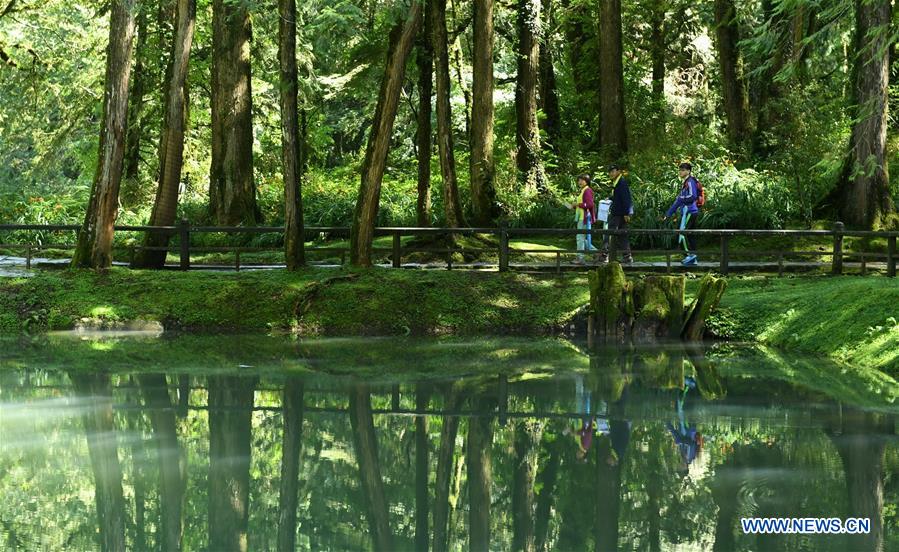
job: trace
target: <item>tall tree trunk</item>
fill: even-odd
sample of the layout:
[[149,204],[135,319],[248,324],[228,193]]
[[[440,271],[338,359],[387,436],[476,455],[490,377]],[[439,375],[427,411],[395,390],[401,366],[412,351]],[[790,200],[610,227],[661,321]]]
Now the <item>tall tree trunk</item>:
[[743,64],[739,49],[740,34],[737,16],[733,0],[714,0],[715,31],[723,91],[723,99],[727,125],[727,133],[733,147],[740,150],[745,149],[750,130],[748,93],[743,73]]
[[542,428],[536,421],[519,421],[515,426],[514,443],[514,462],[512,497],[513,536],[512,549],[516,551],[533,552],[535,548],[534,519],[535,515],[534,502],[534,486],[536,477],[537,461],[537,446],[540,440]]
[[[468,139],[471,135],[472,105],[472,91],[466,84],[462,70],[463,43],[467,35],[463,32],[458,36],[454,38],[448,45],[452,51],[452,56],[453,68],[455,72],[459,87],[462,92],[464,105],[465,127],[464,138]],[[459,22],[457,16],[456,2],[453,0],[449,0],[451,9],[451,28],[455,30],[459,28]],[[467,49],[472,50],[470,43]]]
[[417,223],[418,227],[429,227],[431,223],[431,198],[430,191],[432,140],[432,125],[431,121],[432,111],[433,77],[433,49],[431,41],[431,0],[424,0],[424,24],[416,45],[417,51],[418,85],[419,95],[416,138],[418,170]]
[[135,32],[135,0],[113,0],[110,17],[109,40],[107,52],[102,127],[101,127],[97,169],[94,177],[89,203],[72,262],[73,267],[108,268],[112,262],[112,248],[114,225],[117,214],[119,190],[123,172],[130,74],[132,59],[133,39]]
[[212,75],[211,115],[212,121],[212,149],[210,173],[210,211],[217,224],[227,226],[256,224],[261,219],[256,200],[256,188],[253,176],[253,145],[250,52],[251,28],[248,3],[213,0]]
[[667,0],[654,0],[651,6],[650,22],[651,28],[650,42],[652,69],[652,98],[660,111],[664,98],[664,93],[666,46],[666,39],[664,28]]
[[539,46],[541,38],[541,0],[518,0],[517,20],[518,32],[518,56],[515,103],[516,109],[516,144],[517,148],[516,159],[519,176],[522,185],[535,188],[541,191],[545,189],[546,182],[541,159],[539,127],[537,117],[537,90],[539,70]]
[[543,30],[539,47],[539,83],[538,106],[545,116],[540,122],[541,128],[547,135],[547,146],[557,153],[561,138],[561,115],[557,90],[552,43],[552,33],[553,21],[552,0],[545,0]]
[[880,227],[885,221],[885,217],[895,210],[890,194],[886,150],[888,110],[889,60],[888,44],[891,9],[889,0],[856,0],[856,30],[853,50],[856,54],[853,71],[853,85],[854,114],[848,154],[839,184],[842,191],[840,213],[843,221],[852,226],[873,229]]
[[186,459],[178,439],[175,410],[168,391],[166,377],[162,374],[143,374],[138,377],[145,403],[150,409],[150,419],[153,430],[159,468],[161,524],[161,538],[162,550],[177,551],[182,549],[183,523],[183,513],[186,485]]
[[[169,226],[174,224],[176,219],[179,190],[183,162],[184,138],[188,121],[188,88],[187,81],[190,53],[195,28],[196,10],[196,0],[178,0],[175,15],[176,20],[175,33],[166,86],[164,119],[159,148],[159,183],[149,225],[154,226]],[[163,268],[167,251],[142,249],[135,259],[134,266],[144,268]],[[162,233],[147,233],[143,243],[144,247],[168,247],[170,235]]]
[[[491,450],[493,441],[493,418],[489,416],[472,416],[469,420],[466,447],[466,464],[468,476],[469,504],[469,550],[475,552],[486,551],[490,549],[491,536],[490,523],[491,490],[492,484]],[[488,398],[478,398],[473,401],[474,411],[482,411],[490,409],[496,404]]]
[[282,552],[295,551],[296,545],[298,490],[298,481],[302,442],[302,428],[304,412],[303,404],[304,398],[303,383],[296,378],[289,378],[284,387],[282,410],[284,424],[283,434],[279,506],[278,550]]
[[628,151],[624,100],[623,53],[621,19],[621,0],[600,0],[600,144],[610,159],[616,159]]
[[374,549],[378,551],[393,551],[393,539],[389,524],[389,507],[385,494],[378,456],[377,443],[371,409],[370,394],[367,385],[359,384],[351,391],[349,404],[355,451],[363,494],[366,504],[366,513]]
[[100,551],[111,552],[125,551],[125,527],[127,523],[122,484],[122,473],[117,451],[117,442],[109,374],[84,374],[72,371],[69,375],[78,396],[87,403],[83,416],[83,420],[95,486],[95,499],[99,524]]
[[300,126],[297,115],[297,94],[299,85],[297,79],[297,7],[296,0],[278,0],[278,59],[281,66],[281,166],[284,182],[284,256],[287,261],[287,270],[296,270],[305,263],[303,244],[303,187],[302,178],[303,170],[300,155]]
[[494,151],[494,109],[493,99],[494,87],[493,54],[494,42],[494,0],[473,0],[473,84],[470,169],[473,219],[474,225],[483,227],[492,225],[498,215],[494,180],[495,176]]
[[[436,552],[446,552],[448,548],[448,527],[450,504],[449,498],[459,423],[459,418],[455,416],[445,416],[442,423],[435,480],[435,493],[433,523],[433,534],[432,549]],[[445,402],[445,408],[450,411],[456,410],[461,405],[461,397],[458,392],[450,390],[446,395]]]
[[[427,552],[429,545],[429,494],[428,490],[429,470],[429,448],[428,419],[426,415],[420,415],[415,417],[415,478],[416,482],[415,511],[416,524],[415,535],[415,550],[422,552]],[[416,410],[423,411],[427,409],[429,402],[429,394],[420,384],[416,390]]]
[[380,192],[391,136],[404,79],[406,62],[408,57],[421,20],[422,6],[420,2],[412,2],[406,21],[392,29],[385,73],[382,79],[378,102],[372,124],[362,170],[362,177],[352,225],[350,251],[352,264],[360,266],[370,266],[373,234],[379,206]]
[[137,8],[136,23],[137,42],[134,54],[133,75],[129,97],[128,117],[124,163],[124,179],[126,183],[126,194],[129,183],[135,190],[138,186],[141,138],[143,133],[143,117],[145,88],[147,76],[144,61],[147,57],[147,8]]
[[288,270],[294,271],[304,264],[304,239],[302,201],[302,182],[303,170],[300,151],[301,147],[300,128],[298,117],[298,81],[296,55],[296,0],[279,0],[279,39],[280,95],[282,150],[282,173],[284,185],[285,211],[285,257]]
[[446,21],[446,0],[432,0],[431,7],[433,49],[435,54],[436,86],[437,138],[443,184],[443,190],[446,225],[453,228],[463,226],[463,218],[458,189],[453,144],[452,114],[450,104],[450,86],[448,43]]
[[210,550],[245,552],[248,548],[248,524],[251,453],[252,415],[256,378],[232,376],[210,376],[208,380],[209,410],[209,502],[208,525]]

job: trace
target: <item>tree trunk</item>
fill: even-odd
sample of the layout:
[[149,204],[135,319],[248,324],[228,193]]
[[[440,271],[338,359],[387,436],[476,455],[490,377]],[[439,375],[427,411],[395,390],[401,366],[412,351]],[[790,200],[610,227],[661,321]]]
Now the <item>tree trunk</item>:
[[[449,499],[450,489],[459,423],[459,418],[455,416],[445,416],[442,423],[435,481],[435,493],[433,523],[433,542],[432,547],[435,552],[446,552],[448,548],[448,525],[450,504]],[[445,401],[446,409],[452,411],[457,409],[461,403],[460,396],[456,391],[449,391]]]
[[546,182],[541,160],[540,139],[537,115],[537,90],[539,71],[539,51],[541,36],[541,0],[518,0],[517,20],[518,30],[518,55],[515,103],[516,111],[516,159],[519,178],[523,186],[544,190],[546,186]]
[[[469,420],[466,448],[466,462],[468,477],[469,503],[469,550],[475,552],[490,550],[491,535],[490,524],[491,489],[492,483],[491,450],[493,439],[493,419],[489,416],[472,416]],[[474,410],[486,410],[493,407],[494,403],[490,399],[478,398],[473,403]]]
[[856,0],[856,31],[853,51],[857,52],[853,70],[855,115],[851,133],[848,155],[839,184],[842,190],[840,213],[843,221],[851,226],[872,229],[876,229],[884,224],[886,216],[893,212],[894,208],[890,194],[886,155],[889,71],[888,29],[890,25],[891,8],[889,0]]
[[209,424],[209,506],[208,525],[210,550],[245,552],[248,548],[248,525],[251,452],[252,412],[256,379],[233,376],[210,376],[208,380]]
[[496,204],[494,150],[494,106],[493,102],[494,84],[493,58],[494,38],[494,0],[473,0],[473,34],[474,38],[472,58],[473,84],[470,167],[473,222],[475,226],[483,227],[492,226],[499,213]]
[[304,398],[303,384],[296,378],[289,378],[284,387],[282,403],[284,424],[282,444],[282,452],[279,507],[278,550],[282,552],[295,551],[296,545],[298,490],[298,481],[302,443],[302,428],[304,412],[303,404]]
[[715,31],[723,91],[723,99],[727,124],[727,133],[733,147],[739,150],[745,149],[750,130],[748,94],[743,74],[743,64],[739,49],[740,34],[736,11],[733,0],[715,0],[714,6],[715,18]]
[[545,0],[543,30],[539,47],[539,82],[538,105],[544,116],[540,122],[541,128],[547,135],[547,147],[558,153],[561,137],[561,116],[554,65],[551,30],[553,23],[552,0]]
[[350,395],[350,415],[356,456],[360,474],[360,480],[366,504],[366,512],[374,550],[379,551],[393,551],[392,538],[389,523],[389,507],[384,491],[384,486],[378,459],[377,443],[371,409],[370,394],[367,386],[361,384],[354,387]]
[[248,3],[213,0],[212,77],[211,115],[212,145],[210,176],[210,210],[216,223],[223,226],[254,225],[261,219],[256,200],[256,188],[253,176],[253,142],[250,55],[251,28]]
[[296,0],[279,0],[279,39],[280,95],[282,150],[282,174],[284,185],[285,211],[285,254],[287,270],[294,271],[304,264],[304,239],[302,201],[302,178],[303,170],[300,151],[301,147],[300,128],[298,117],[298,81],[296,55]]
[[138,376],[145,403],[150,409],[149,413],[154,435],[158,459],[160,482],[161,534],[162,551],[181,551],[183,531],[183,512],[186,484],[186,459],[178,440],[175,411],[168,390],[166,377],[162,374],[145,374]]
[[112,248],[114,225],[117,214],[119,190],[123,172],[130,74],[132,59],[133,38],[135,33],[135,0],[113,0],[110,19],[106,66],[104,99],[97,168],[94,178],[89,203],[72,262],[73,267],[108,268],[112,262]]
[[431,122],[432,110],[433,78],[433,48],[431,42],[431,0],[424,0],[424,24],[417,43],[417,56],[419,101],[418,105],[416,138],[418,171],[417,223],[418,227],[429,227],[431,223],[430,167],[432,148],[432,126]]
[[652,97],[657,109],[661,112],[664,93],[666,46],[666,40],[664,28],[667,0],[653,0],[650,21],[651,28],[650,41],[652,69]]
[[[170,62],[169,80],[166,84],[164,119],[159,148],[159,182],[155,201],[149,222],[150,226],[168,226],[175,225],[183,160],[184,138],[188,121],[188,88],[187,81],[190,53],[195,28],[196,10],[196,0],[178,0],[176,11],[176,22],[174,42]],[[167,251],[150,251],[142,248],[135,259],[134,266],[142,268],[163,268]],[[144,247],[168,247],[170,235],[163,233],[147,233],[143,242]]]
[[453,132],[450,102],[450,85],[448,43],[446,23],[446,0],[431,0],[432,37],[436,63],[437,138],[443,184],[444,203],[446,223],[447,227],[456,228],[464,225],[458,189],[453,144]]
[[624,100],[623,53],[621,19],[621,0],[600,0],[600,141],[600,145],[609,159],[615,160],[628,151]]
[[139,175],[140,147],[143,130],[143,116],[146,76],[144,61],[147,57],[147,19],[146,10],[140,8],[136,16],[137,36],[137,42],[134,57],[133,75],[129,97],[128,122],[124,162],[124,180],[135,188],[139,185],[138,179]]
[[[415,417],[415,476],[416,484],[415,507],[416,528],[415,533],[415,550],[422,552],[427,552],[429,544],[429,494],[428,490],[429,470],[429,451],[428,418],[424,414]],[[429,395],[420,384],[416,390],[416,410],[423,411],[427,409],[429,402]]]
[[87,403],[82,419],[85,430],[95,486],[95,497],[99,526],[100,551],[111,552],[125,551],[125,527],[127,523],[122,484],[122,472],[117,453],[117,441],[109,374],[85,374],[73,372],[68,374],[79,397]]
[[373,234],[379,206],[380,192],[391,136],[404,79],[406,62],[421,19],[422,7],[419,2],[412,2],[406,21],[392,30],[386,68],[382,79],[378,102],[372,124],[362,170],[361,184],[354,215],[350,243],[351,263],[358,266],[370,266]]
[[534,502],[534,486],[536,477],[537,459],[537,446],[540,440],[542,429],[538,423],[532,420],[518,422],[515,427],[514,442],[514,462],[512,500],[513,532],[512,549],[516,551],[533,552],[535,548],[534,519],[535,515]]

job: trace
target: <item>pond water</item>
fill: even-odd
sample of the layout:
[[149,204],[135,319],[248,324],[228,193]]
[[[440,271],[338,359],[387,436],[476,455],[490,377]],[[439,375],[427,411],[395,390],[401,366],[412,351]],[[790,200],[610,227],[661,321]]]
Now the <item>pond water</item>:
[[[0,341],[0,547],[4,550],[173,550],[278,550],[280,545],[302,550],[514,550],[899,550],[899,448],[896,437],[899,385],[889,377],[757,347],[726,345],[687,348],[679,344],[587,350],[582,344],[552,339],[345,339],[301,340],[279,337],[199,336],[106,338],[62,335]],[[869,518],[871,531],[866,535],[744,534],[741,517]]]

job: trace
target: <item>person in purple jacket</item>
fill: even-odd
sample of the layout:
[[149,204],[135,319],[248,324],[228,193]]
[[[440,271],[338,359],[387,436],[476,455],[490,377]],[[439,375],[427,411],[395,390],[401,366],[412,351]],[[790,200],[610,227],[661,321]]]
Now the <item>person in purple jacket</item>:
[[[679,212],[680,218],[680,229],[695,229],[698,220],[699,210],[697,203],[699,196],[699,192],[697,180],[692,174],[692,167],[691,163],[684,162],[679,165],[679,174],[682,181],[682,187],[675,201],[667,211],[665,218],[669,218]],[[686,236],[682,234],[678,238],[678,242],[684,247],[685,256],[681,263],[686,266],[696,265],[698,261],[695,236],[691,235]]]

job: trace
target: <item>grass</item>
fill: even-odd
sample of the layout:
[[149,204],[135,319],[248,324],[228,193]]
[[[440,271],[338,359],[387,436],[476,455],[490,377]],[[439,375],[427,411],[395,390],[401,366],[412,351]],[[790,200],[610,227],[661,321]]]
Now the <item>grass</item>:
[[330,271],[310,269],[293,274],[283,271],[232,273],[134,271],[114,268],[106,273],[77,270],[42,272],[32,278],[0,281],[0,333],[69,329],[86,318],[113,326],[118,322],[136,320],[159,321],[168,329],[181,328],[244,331],[291,331],[305,335],[441,335],[540,334],[557,333],[581,305],[587,304],[589,294],[584,277],[570,276],[559,278],[512,274],[486,274],[452,271],[404,271],[383,269]]
[[766,277],[731,278],[719,308],[710,321],[710,328],[718,335],[729,339],[756,342],[780,348],[828,356],[838,361],[856,366],[878,368],[894,375],[899,373],[899,280],[876,276],[858,277],[803,276],[782,278]]

